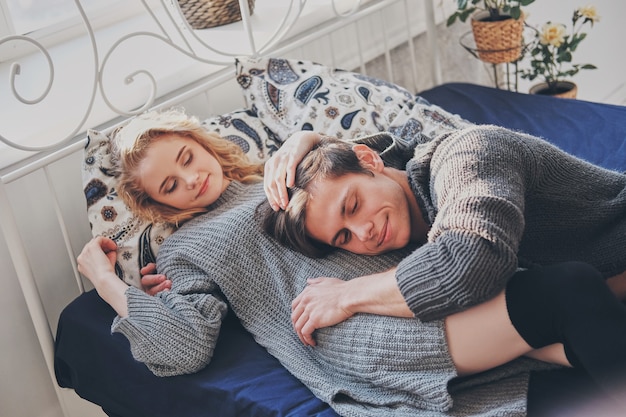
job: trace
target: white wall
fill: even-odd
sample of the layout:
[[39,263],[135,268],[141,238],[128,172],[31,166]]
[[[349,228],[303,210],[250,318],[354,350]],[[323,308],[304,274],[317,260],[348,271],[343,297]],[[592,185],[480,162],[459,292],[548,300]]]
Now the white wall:
[[[590,63],[596,65],[598,70],[581,70],[572,80],[578,84],[578,99],[613,104],[626,104],[626,52],[621,43],[626,37],[626,25],[623,20],[626,15],[626,2],[611,0],[535,0],[535,2],[526,8],[528,14],[527,23],[539,29],[548,21],[563,23],[571,28],[571,18],[575,8],[589,4],[595,5],[602,19],[590,29],[587,24],[585,30],[588,36],[580,45],[573,57],[573,63]],[[464,51],[458,43],[458,36],[451,36],[445,40],[448,48]],[[531,85],[538,82],[519,79],[520,92],[527,92]],[[444,81],[457,81],[458,73],[447,71],[444,67]],[[461,63],[467,59],[459,55],[457,63]],[[444,3],[452,2],[452,0],[438,0]],[[449,30],[460,30],[456,27]],[[469,31],[469,23],[465,29]],[[457,21],[454,26],[460,25]],[[525,64],[520,63],[520,67]]]
[[538,0],[528,8],[531,14],[528,19],[531,23],[535,23],[540,27],[545,21],[561,22],[571,26],[571,15],[575,7],[590,4],[595,5],[602,19],[590,29],[586,24],[587,38],[582,42],[574,55],[573,63],[591,63],[597,66],[597,70],[582,70],[572,79],[579,85],[578,99],[616,104],[626,104],[626,53],[621,42],[626,38],[626,25],[623,20],[626,15],[626,3],[621,1],[607,0],[580,0],[576,3],[569,0],[560,0],[542,1]]

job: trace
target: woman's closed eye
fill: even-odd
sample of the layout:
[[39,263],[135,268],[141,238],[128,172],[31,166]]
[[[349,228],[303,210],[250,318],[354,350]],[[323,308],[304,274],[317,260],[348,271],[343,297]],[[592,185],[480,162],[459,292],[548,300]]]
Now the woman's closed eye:
[[177,180],[173,179],[174,180],[171,180],[168,187],[166,187],[165,192],[165,194],[169,194],[173,192],[174,192],[177,187],[178,183]]
[[[169,194],[175,191],[178,185],[178,181],[176,179],[172,179],[168,184],[168,185],[165,190],[165,194]],[[186,167],[191,164],[192,160],[193,160],[193,156],[192,152],[187,152],[186,156],[182,162],[183,167]]]

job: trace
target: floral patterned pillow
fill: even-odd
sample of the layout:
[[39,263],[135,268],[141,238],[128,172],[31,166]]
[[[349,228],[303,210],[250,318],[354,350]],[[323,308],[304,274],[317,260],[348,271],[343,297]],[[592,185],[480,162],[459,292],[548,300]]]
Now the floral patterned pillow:
[[[117,194],[117,179],[112,169],[109,135],[95,130],[90,130],[82,164],[82,177],[87,206],[87,213],[93,236],[101,235],[113,239],[118,246],[118,255],[115,269],[118,276],[130,285],[140,287],[140,268],[149,263],[155,261],[157,252],[164,239],[174,231],[175,227],[169,224],[154,224],[141,220],[132,213]],[[242,147],[251,160],[261,162],[268,158],[280,144],[276,136],[247,110],[243,109],[230,113],[213,117],[202,122],[208,130],[214,131]]]

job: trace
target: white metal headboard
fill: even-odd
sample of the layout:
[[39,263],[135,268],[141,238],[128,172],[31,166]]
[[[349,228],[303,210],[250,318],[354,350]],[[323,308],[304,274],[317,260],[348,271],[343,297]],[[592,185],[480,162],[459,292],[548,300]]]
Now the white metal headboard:
[[[10,36],[0,40],[0,47],[12,43],[27,43],[35,48],[47,78],[40,92],[21,92],[24,85],[20,78],[32,61],[30,56],[0,61],[0,75],[5,75],[12,95],[0,97],[0,105],[13,109],[0,118],[0,151],[8,160],[0,159],[0,224],[10,259],[30,313],[46,364],[65,415],[69,415],[64,405],[62,390],[56,385],[53,362],[53,348],[57,314],[64,304],[50,308],[42,295],[53,292],[58,283],[53,286],[37,261],[45,253],[63,265],[58,273],[71,275],[78,292],[84,291],[83,281],[77,270],[75,257],[90,236],[86,219],[79,217],[84,205],[80,182],[79,163],[87,128],[111,129],[127,117],[151,109],[184,104],[210,111],[222,110],[216,102],[225,96],[221,89],[234,78],[233,58],[240,55],[261,56],[301,55],[303,59],[315,60],[313,50],[326,50],[328,64],[367,73],[367,61],[382,54],[386,73],[383,77],[394,83],[394,61],[390,51],[400,44],[408,44],[410,84],[405,87],[416,91],[418,83],[414,38],[425,30],[428,34],[430,50],[420,56],[430,61],[431,84],[441,83],[439,58],[435,44],[435,18],[432,0],[424,0],[420,6],[413,0],[327,0],[332,13],[318,18],[306,0],[258,0],[254,15],[250,16],[247,0],[239,0],[243,19],[221,32],[234,37],[235,50],[211,44],[211,29],[195,31],[184,19],[176,0],[140,1],[145,11],[143,18],[150,21],[153,29],[118,34],[104,47],[98,43],[99,32],[94,29],[79,0],[74,0],[85,29],[84,39],[90,45],[89,56],[70,54],[68,59],[89,60],[93,66],[93,73],[85,77],[90,80],[80,96],[86,101],[81,110],[71,114],[40,128],[53,138],[46,143],[34,143],[30,137],[39,135],[35,126],[11,127],[12,118],[20,112],[44,119],[50,108],[51,93],[63,79],[54,64],[53,51],[57,46],[46,47],[29,36]],[[185,56],[191,73],[199,74],[198,65],[204,66],[204,75],[192,77],[181,85],[169,83],[148,69],[140,68],[125,74],[114,62],[115,55],[139,38],[156,40],[164,47],[172,49]],[[117,103],[113,97],[125,96],[117,91],[111,91],[108,82],[109,71],[121,76],[127,85],[142,84],[142,93]],[[271,30],[260,31],[256,26],[262,14],[263,2],[276,4],[285,13]],[[354,49],[346,59],[334,46],[342,46],[331,37],[351,26],[356,33]],[[36,227],[25,220],[40,203],[52,214]],[[374,37],[365,40],[359,33],[358,25],[375,26]],[[38,195],[33,205],[23,200],[23,193]],[[391,20],[384,15],[394,8],[398,17]],[[33,248],[33,240],[49,248]],[[315,26],[302,30],[312,20]],[[75,165],[65,173],[67,163]],[[76,293],[64,296],[70,301]]]

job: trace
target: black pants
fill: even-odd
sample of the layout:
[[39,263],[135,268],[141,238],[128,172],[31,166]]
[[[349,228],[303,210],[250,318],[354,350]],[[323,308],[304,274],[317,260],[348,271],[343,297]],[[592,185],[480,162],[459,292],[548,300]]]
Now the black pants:
[[[509,282],[506,289],[507,307],[511,321],[524,340],[535,349],[555,343],[563,343],[568,359],[575,369],[536,373],[532,376],[529,397],[529,412],[539,412],[535,406],[543,404],[542,399],[559,397],[559,392],[566,394],[570,389],[569,398],[585,404],[598,403],[611,409],[623,407],[622,412],[626,415],[626,337],[626,306],[614,296],[597,270],[585,263],[564,263],[546,267],[540,267],[516,273]],[[554,386],[550,394],[541,392],[550,386]],[[607,412],[594,414],[612,416]],[[577,415],[571,413],[563,415]]]
[[572,368],[564,368],[548,371],[535,371],[531,373],[528,390],[527,401],[527,417],[621,417],[626,416],[626,412],[615,399],[605,393],[589,376],[584,370]]

